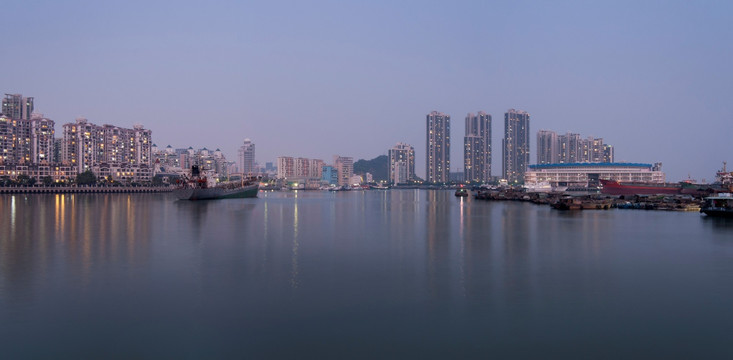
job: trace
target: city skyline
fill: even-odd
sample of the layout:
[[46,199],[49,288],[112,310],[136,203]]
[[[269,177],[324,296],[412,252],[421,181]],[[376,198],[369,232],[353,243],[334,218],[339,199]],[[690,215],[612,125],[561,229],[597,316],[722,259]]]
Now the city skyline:
[[[729,68],[733,31],[728,25],[733,4],[637,3],[486,3],[482,2],[331,4],[320,2],[305,4],[225,4],[213,7],[191,2],[146,4],[143,11],[136,5],[71,2],[10,3],[4,9],[8,29],[24,29],[24,36],[8,38],[3,49],[18,56],[6,56],[0,82],[3,91],[36,97],[35,109],[61,125],[83,116],[96,123],[111,123],[128,128],[140,122],[156,134],[156,143],[222,144],[222,150],[233,159],[243,138],[257,139],[259,161],[272,161],[282,153],[325,159],[339,152],[366,159],[377,157],[398,141],[415,145],[417,159],[424,158],[425,140],[419,128],[425,112],[434,109],[457,116],[476,109],[500,115],[508,108],[521,108],[532,114],[534,128],[601,136],[616,147],[617,161],[663,162],[670,181],[691,177],[710,180],[732,152],[728,139],[733,108],[729,100],[733,78]],[[461,160],[462,147],[454,146],[450,157]],[[416,174],[425,174],[424,162],[416,160]],[[493,175],[498,175],[499,151],[495,151]],[[500,145],[501,129],[496,127],[492,142]],[[210,24],[205,30],[185,25],[202,22]],[[422,25],[441,18],[435,27]],[[517,17],[527,26],[516,27]],[[532,133],[530,148],[536,148]]]
[[[54,121],[35,111],[33,97],[25,97],[21,94],[6,94],[1,107],[13,117],[0,113],[0,136],[3,154],[0,159],[11,165],[35,164],[44,166],[53,165],[72,166],[78,173],[88,170],[112,174],[110,165],[134,166],[139,164],[149,168],[158,150],[164,155],[165,163],[170,166],[168,155],[184,150],[193,156],[196,151],[191,146],[187,149],[159,148],[152,142],[151,131],[138,124],[129,129],[107,124],[100,126],[88,123],[87,118],[77,118],[74,123],[63,124],[62,138],[54,138]],[[533,165],[584,163],[614,163],[614,147],[603,143],[603,138],[581,138],[580,134],[570,132],[559,135],[555,131],[542,129],[536,132],[536,163],[530,163],[530,116],[526,111],[509,109],[505,114],[502,156],[502,178],[511,182],[524,181],[524,173]],[[427,153],[432,155],[426,158],[426,182],[464,181],[487,182],[495,180],[491,178],[491,115],[483,111],[468,114],[465,119],[464,154],[464,171],[450,172],[450,115],[435,111],[426,116]],[[414,147],[398,142],[388,153],[388,179],[396,183],[415,178],[414,163]],[[319,159],[297,158],[278,156],[278,165],[284,157],[290,159],[293,174],[285,175],[278,169],[278,177],[285,178],[320,179],[324,161]],[[238,151],[237,161],[228,164],[252,175],[259,167],[256,161],[253,142],[247,137]],[[343,175],[343,165],[337,165],[344,158],[353,165],[353,157],[345,158],[334,155],[334,163],[339,169],[338,181],[342,186],[351,181],[352,170],[348,170],[348,175]],[[223,153],[217,147],[215,159],[225,160]],[[147,178],[149,169],[141,169],[142,173],[133,176]],[[62,177],[73,168],[65,169],[53,177]],[[123,178],[135,172],[121,173],[117,168],[117,175]],[[206,153],[200,156],[208,157],[210,151],[205,148],[198,150]],[[232,171],[222,168],[218,173],[227,174]],[[460,180],[454,177],[455,173],[463,175]],[[216,169],[225,166],[216,161]],[[395,157],[395,152],[405,153]]]

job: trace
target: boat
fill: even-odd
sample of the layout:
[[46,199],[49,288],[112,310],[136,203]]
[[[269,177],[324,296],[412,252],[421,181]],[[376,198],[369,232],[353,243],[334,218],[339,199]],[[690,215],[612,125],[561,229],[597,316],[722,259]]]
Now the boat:
[[550,204],[552,208],[559,210],[609,210],[612,206],[612,201],[608,199],[589,196],[585,196],[581,197],[577,196],[568,195],[560,198],[555,202]]
[[733,217],[733,194],[729,193],[720,193],[716,196],[706,197],[705,202],[699,211],[709,216],[720,217]]
[[680,194],[682,186],[678,183],[673,184],[669,183],[626,182],[622,183],[614,180],[599,179],[602,185],[601,193],[609,195],[643,195],[666,194]]
[[465,197],[469,196],[468,190],[462,187],[461,187],[456,190],[455,195],[457,197]]
[[553,189],[550,183],[545,181],[546,182],[540,182],[528,184],[523,185],[523,189],[524,187],[526,192],[535,192],[539,193],[540,192],[547,193],[552,192]]
[[570,196],[566,196],[559,199],[555,202],[551,204],[551,208],[559,210],[582,210],[582,204],[579,198]]
[[259,187],[259,183],[256,177],[247,177],[242,176],[241,180],[216,183],[207,177],[197,165],[192,166],[190,175],[179,181],[179,186],[173,191],[175,196],[180,200],[207,200],[231,198],[248,198],[257,197]]

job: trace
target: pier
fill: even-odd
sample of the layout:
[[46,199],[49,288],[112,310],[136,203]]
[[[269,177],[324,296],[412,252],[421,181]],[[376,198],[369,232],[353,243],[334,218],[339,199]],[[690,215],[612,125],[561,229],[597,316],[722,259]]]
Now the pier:
[[0,194],[62,194],[69,193],[73,194],[84,193],[164,193],[173,191],[173,187],[144,187],[122,186],[63,186],[59,187],[55,186],[47,187],[44,186],[40,187],[0,187]]

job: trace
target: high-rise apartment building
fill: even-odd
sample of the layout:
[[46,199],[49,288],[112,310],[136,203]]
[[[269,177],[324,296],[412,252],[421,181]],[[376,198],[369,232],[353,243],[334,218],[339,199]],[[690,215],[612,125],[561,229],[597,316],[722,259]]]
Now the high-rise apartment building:
[[321,179],[324,165],[324,161],[320,159],[298,158],[282,156],[277,158],[277,177],[281,179],[294,180],[302,181],[303,180],[308,180]]
[[582,145],[581,138],[579,134],[571,133],[566,133],[568,134],[558,136],[558,147],[559,153],[558,162],[563,163],[576,163],[580,162]]
[[603,162],[606,163],[613,163],[614,161],[614,148],[613,146],[608,144],[604,144],[603,147]]
[[0,115],[0,163],[4,164],[14,162],[14,148],[13,146],[14,138],[13,134],[14,130],[13,121],[8,117],[4,115]]
[[311,179],[321,179],[322,177],[323,168],[325,164],[323,160],[319,159],[311,159],[309,160],[308,169],[308,178]]
[[300,158],[295,158],[294,166],[295,172],[295,177],[302,179],[310,177],[310,159],[304,158],[298,157]]
[[30,145],[31,163],[36,164],[46,164],[53,163],[55,141],[54,137],[55,133],[54,126],[55,124],[53,120],[46,118],[41,114],[35,113],[31,115],[30,125],[31,131],[31,143]]
[[251,142],[250,138],[246,138],[243,143],[238,152],[238,156],[239,164],[238,162],[239,170],[241,173],[246,175],[255,173],[255,144]]
[[25,119],[12,119],[13,133],[13,138],[12,161],[17,164],[31,164],[32,154],[31,155],[32,143],[32,125],[31,120]]
[[47,164],[53,162],[54,142],[54,124],[53,120],[44,118],[42,114],[33,114],[31,119],[13,119],[8,116],[0,116],[0,159],[3,163],[10,164]]
[[68,123],[63,125],[63,137],[61,153],[61,159],[62,163],[75,166],[79,172],[90,170],[95,166],[102,164],[132,166],[145,166],[150,167],[152,163],[152,141],[151,136],[152,132],[141,125],[135,125],[133,129],[122,128],[111,125],[105,125],[101,126],[90,123],[84,118],[77,118],[75,123]]
[[563,135],[557,135],[554,131],[546,130],[540,130],[537,135],[537,164],[578,163],[600,163],[613,162],[613,149],[610,145],[604,144],[603,138],[598,138],[590,137],[583,139],[579,134],[571,133],[567,133]]
[[554,164],[558,162],[558,155],[557,151],[558,139],[557,135],[554,131],[544,130],[539,130],[537,134],[537,140],[536,144],[537,148],[537,164]]
[[281,156],[283,157],[277,157],[277,177],[281,179],[288,179],[295,178],[295,159],[292,157]]
[[475,182],[489,182],[491,175],[491,115],[480,110],[476,115],[470,113],[466,116],[465,121],[464,152],[464,180]]
[[521,181],[529,163],[530,143],[529,134],[530,116],[527,112],[513,109],[509,109],[505,114],[505,119],[504,137],[502,141],[503,148],[502,165],[502,174],[503,178],[510,182]]
[[334,167],[336,168],[338,175],[338,185],[343,186],[350,185],[349,183],[353,174],[353,157],[346,157],[336,156],[334,160]]
[[415,168],[414,149],[411,145],[403,143],[397,143],[395,146],[388,150],[389,164],[389,172],[388,177],[390,182],[394,184],[406,183],[415,179]]
[[426,116],[426,181],[430,183],[445,182],[449,182],[450,164],[450,116],[436,111],[434,111]]
[[1,113],[10,118],[16,120],[30,120],[34,109],[34,97],[24,97],[20,94],[5,94],[5,97],[2,101],[2,108]]

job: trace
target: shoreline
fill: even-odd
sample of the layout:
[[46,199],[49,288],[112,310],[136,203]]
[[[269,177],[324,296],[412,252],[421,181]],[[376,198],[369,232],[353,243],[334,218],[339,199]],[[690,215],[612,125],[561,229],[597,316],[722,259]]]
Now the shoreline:
[[98,187],[94,186],[88,187],[78,187],[67,186],[63,187],[0,187],[0,194],[55,194],[78,193],[165,193],[174,191],[172,187]]

